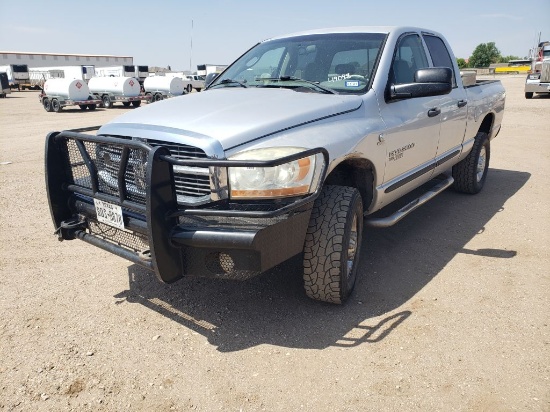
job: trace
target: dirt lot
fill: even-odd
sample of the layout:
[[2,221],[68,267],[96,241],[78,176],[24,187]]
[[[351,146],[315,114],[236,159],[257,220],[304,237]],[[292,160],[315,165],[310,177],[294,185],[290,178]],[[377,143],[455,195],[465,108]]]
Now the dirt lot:
[[548,183],[550,179],[550,98],[523,99],[523,75],[502,78],[508,93],[502,131],[492,145],[491,167],[484,191],[475,197],[446,192],[390,229],[368,230],[361,267],[362,279],[347,306],[333,306],[308,300],[302,292],[300,267],[295,261],[244,283],[189,278],[168,286],[126,261],[79,241],[58,242],[54,234],[45,194],[43,148],[46,132],[101,124],[130,109],[66,110],[58,114],[45,112],[38,103],[36,92],[17,92],[0,101],[0,313],[0,409],[8,411],[175,411],[189,410],[212,411],[348,411],[367,410],[550,411],[550,223]]

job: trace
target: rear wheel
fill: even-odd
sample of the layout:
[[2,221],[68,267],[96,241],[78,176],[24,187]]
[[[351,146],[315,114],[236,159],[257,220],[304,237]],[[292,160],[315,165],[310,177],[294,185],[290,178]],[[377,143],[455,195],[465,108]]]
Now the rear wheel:
[[162,94],[158,93],[154,95],[154,100],[155,102],[163,100],[163,98]]
[[352,187],[336,186],[325,186],[314,204],[304,244],[304,272],[303,277],[306,294],[313,299],[333,303],[340,304],[346,301],[352,292],[356,283],[362,241],[363,223],[363,209],[361,196],[358,190]]
[[527,99],[531,99],[533,97],[534,93],[532,92],[525,92],[525,98]]
[[59,100],[55,98],[51,100],[51,107],[54,112],[60,112],[62,108],[60,102],[58,101]]
[[133,107],[139,107],[141,104],[141,100],[136,100],[138,101],[133,101],[132,104]]
[[130,107],[130,104],[132,103],[128,102],[122,102],[123,106],[126,107]]
[[107,108],[111,108],[113,104],[109,96],[108,95],[104,95],[103,97],[102,95],[102,102],[104,107]]
[[96,105],[94,104],[89,104],[88,107],[89,110],[94,110],[96,109]]
[[79,105],[80,109],[82,110],[86,110],[88,106],[89,105]]
[[45,97],[44,99],[43,97],[42,103],[44,108],[47,112],[51,112],[52,111],[51,102],[49,99],[50,98]]
[[459,192],[473,194],[480,192],[484,185],[488,171],[490,156],[490,144],[487,133],[479,132],[476,136],[473,148],[467,156],[452,168],[452,174],[454,180],[453,188]]

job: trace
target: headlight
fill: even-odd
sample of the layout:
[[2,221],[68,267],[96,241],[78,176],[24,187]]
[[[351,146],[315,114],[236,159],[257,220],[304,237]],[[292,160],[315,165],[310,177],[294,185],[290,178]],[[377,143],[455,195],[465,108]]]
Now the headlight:
[[[230,191],[230,197],[234,199],[267,198],[277,198],[304,195],[315,191],[316,186],[323,161],[321,155],[312,155],[274,167],[228,167]],[[291,155],[307,149],[292,147],[279,147],[281,148],[258,149],[245,152],[232,156],[229,160],[271,160]]]

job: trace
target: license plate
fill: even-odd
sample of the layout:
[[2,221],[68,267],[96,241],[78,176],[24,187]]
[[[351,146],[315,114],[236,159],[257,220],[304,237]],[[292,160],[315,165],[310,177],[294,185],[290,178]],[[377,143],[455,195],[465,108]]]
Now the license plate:
[[122,210],[120,206],[116,205],[96,199],[94,199],[95,208],[98,221],[106,224],[120,229],[124,229],[124,226]]

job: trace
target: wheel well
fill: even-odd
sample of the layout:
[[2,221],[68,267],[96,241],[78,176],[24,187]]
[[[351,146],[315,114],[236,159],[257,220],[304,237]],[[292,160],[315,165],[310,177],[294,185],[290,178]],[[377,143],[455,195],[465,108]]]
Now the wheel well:
[[489,137],[490,135],[494,118],[493,114],[487,114],[485,118],[483,120],[478,131],[479,132],[486,132]]
[[353,187],[357,188],[361,195],[363,204],[364,211],[366,211],[372,202],[373,196],[374,173],[374,169],[371,163],[364,159],[347,159],[339,164],[337,167],[332,170],[325,180],[325,184]]

